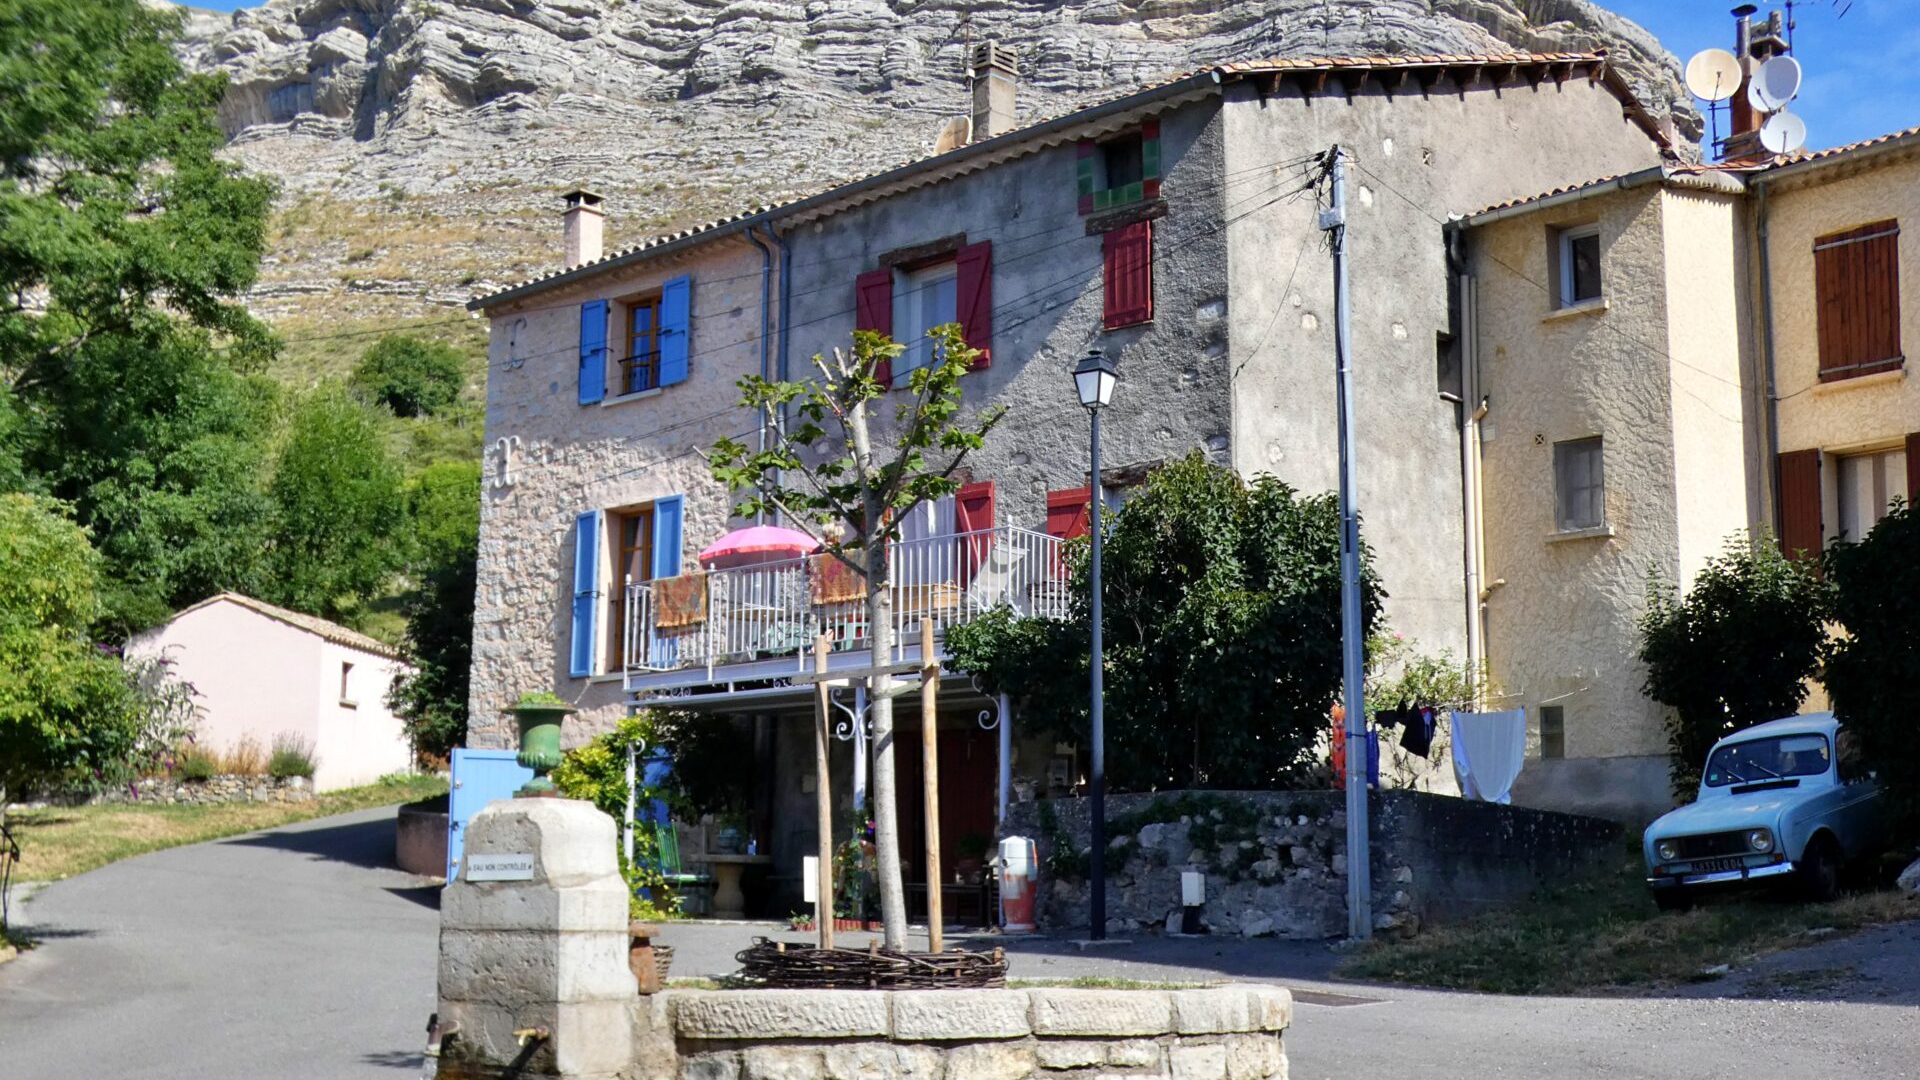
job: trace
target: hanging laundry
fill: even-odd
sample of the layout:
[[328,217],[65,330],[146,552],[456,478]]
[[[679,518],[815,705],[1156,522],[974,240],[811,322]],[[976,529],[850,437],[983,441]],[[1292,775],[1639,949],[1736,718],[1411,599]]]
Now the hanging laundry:
[[1376,725],[1383,728],[1398,727],[1404,723],[1409,710],[1402,708],[1378,710],[1375,714]]
[[1429,757],[1435,728],[1435,710],[1430,707],[1421,707],[1406,712],[1400,742],[1401,747],[1411,753],[1422,758]]
[[1463,798],[1506,804],[1511,802],[1511,789],[1524,763],[1526,725],[1524,709],[1503,712],[1454,714],[1452,752],[1455,771]]

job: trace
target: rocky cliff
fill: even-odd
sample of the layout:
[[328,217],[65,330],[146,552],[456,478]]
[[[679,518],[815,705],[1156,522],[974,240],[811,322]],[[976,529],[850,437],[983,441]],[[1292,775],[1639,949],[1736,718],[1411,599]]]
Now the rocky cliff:
[[969,43],[995,38],[1021,59],[1020,117],[1049,116],[1206,63],[1257,56],[1608,49],[1648,103],[1694,136],[1700,124],[1678,83],[1675,61],[1645,30],[1584,0],[273,0],[229,17],[191,11],[186,50],[192,65],[230,77],[222,118],[239,159],[283,182],[283,220],[258,300],[269,313],[313,319],[379,319],[464,300],[470,293],[550,265],[557,255],[556,194],[584,181],[609,195],[613,244],[884,167],[928,150],[943,120],[968,111],[964,74]]

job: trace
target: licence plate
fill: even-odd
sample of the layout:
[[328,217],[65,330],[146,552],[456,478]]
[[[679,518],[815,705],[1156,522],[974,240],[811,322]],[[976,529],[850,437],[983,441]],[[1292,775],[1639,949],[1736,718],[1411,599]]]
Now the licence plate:
[[1691,862],[1688,873],[1710,873],[1739,870],[1743,868],[1742,858],[1738,857],[1723,857],[1698,860]]

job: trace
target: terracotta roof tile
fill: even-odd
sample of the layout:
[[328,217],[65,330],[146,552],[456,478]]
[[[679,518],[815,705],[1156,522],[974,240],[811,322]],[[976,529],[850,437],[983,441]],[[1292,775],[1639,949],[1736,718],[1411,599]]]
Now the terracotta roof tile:
[[334,643],[393,659],[399,658],[400,652],[391,645],[319,617],[286,609],[235,592],[224,592],[177,611],[167,622],[171,622],[189,613],[223,601],[230,602]]

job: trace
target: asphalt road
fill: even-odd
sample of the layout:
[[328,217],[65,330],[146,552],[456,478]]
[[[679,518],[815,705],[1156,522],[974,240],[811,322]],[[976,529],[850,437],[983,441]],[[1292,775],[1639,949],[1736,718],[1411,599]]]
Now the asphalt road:
[[[7,1080],[408,1079],[419,1075],[425,1019],[433,1007],[437,889],[391,868],[391,809],[350,815],[134,859],[46,888],[17,911],[45,944],[0,969],[0,1078]],[[1920,1080],[1920,923],[1909,923],[1770,957],[1723,979],[1659,997],[1527,999],[1382,988],[1331,981],[1334,953],[1316,943],[1151,938],[1090,953],[1052,939],[981,939],[1008,947],[1016,978],[1067,978],[1080,975],[1173,980],[1239,979],[1277,982],[1297,991],[1296,1021],[1287,1038],[1294,1080],[1669,1078],[1749,1080],[1848,1077]],[[662,932],[675,949],[674,976],[729,973],[735,953],[755,934],[776,934],[774,925],[678,923]]]
[[323,819],[262,833],[146,855],[47,886],[14,911],[41,946],[0,967],[0,1076],[8,1080],[360,1080],[407,1080],[420,1074],[426,1020],[434,1007],[438,888],[392,866],[393,808]]

